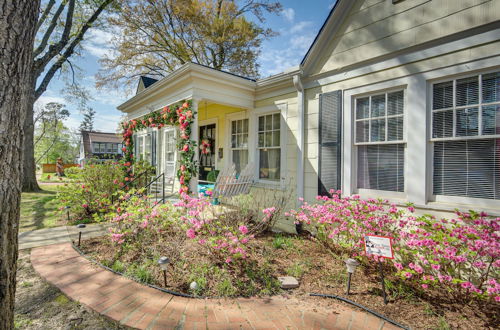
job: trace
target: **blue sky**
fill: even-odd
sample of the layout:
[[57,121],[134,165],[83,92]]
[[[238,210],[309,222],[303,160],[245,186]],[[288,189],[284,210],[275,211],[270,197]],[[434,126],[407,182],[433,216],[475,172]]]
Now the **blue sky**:
[[[290,67],[297,66],[307,51],[327,16],[335,1],[336,0],[281,0],[283,11],[280,16],[268,15],[265,25],[280,33],[279,35],[263,43],[262,52],[259,60],[261,77],[264,77],[278,73]],[[95,29],[88,32],[84,44],[84,50],[79,58],[73,60],[81,69],[81,74],[76,77],[77,82],[89,89],[94,99],[90,104],[96,112],[95,121],[96,130],[111,132],[115,131],[122,115],[115,107],[131,97],[122,90],[96,90],[94,77],[100,66],[98,60],[105,53],[110,51],[107,45],[111,37],[110,33]],[[66,125],[73,129],[78,128],[83,116],[77,111],[73,105],[64,100],[61,90],[64,86],[64,80],[56,75],[52,80],[47,91],[39,99],[40,104],[57,101],[66,104],[71,114],[70,118],[66,121]]]

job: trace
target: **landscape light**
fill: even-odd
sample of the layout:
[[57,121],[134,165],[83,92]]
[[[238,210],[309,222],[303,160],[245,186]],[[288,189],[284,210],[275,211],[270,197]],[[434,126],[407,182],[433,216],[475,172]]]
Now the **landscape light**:
[[166,275],[168,265],[170,262],[170,261],[167,257],[163,256],[158,260],[158,263],[160,267],[163,271],[164,280],[164,284],[165,288],[167,286],[167,282]]
[[79,233],[78,246],[79,248],[81,244],[81,242],[82,233],[81,229],[85,228],[87,226],[84,224],[79,224],[76,226],[79,230],[80,229]]
[[354,272],[359,265],[359,263],[357,260],[350,258],[345,261],[345,262],[347,269],[348,275],[347,290],[347,294],[348,296],[350,291],[351,277]]

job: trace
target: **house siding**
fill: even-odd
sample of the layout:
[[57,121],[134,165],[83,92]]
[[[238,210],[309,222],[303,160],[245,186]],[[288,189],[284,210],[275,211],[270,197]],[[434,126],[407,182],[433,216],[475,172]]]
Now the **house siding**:
[[[400,87],[406,89],[405,110],[406,155],[405,162],[405,190],[403,194],[385,195],[375,191],[372,197],[384,197],[403,203],[409,201],[418,205],[423,210],[446,216],[450,214],[449,210],[459,206],[480,208],[499,215],[498,201],[470,200],[461,205],[453,201],[436,203],[432,198],[431,179],[432,144],[429,140],[429,127],[428,100],[431,83],[438,79],[471,73],[479,73],[489,70],[500,70],[500,29],[494,24],[476,32],[464,31],[486,23],[500,20],[500,1],[407,1],[394,5],[389,1],[365,1],[371,6],[354,6],[341,31],[341,36],[332,38],[329,48],[330,53],[323,56],[329,60],[323,62],[323,66],[315,71],[323,74],[306,77],[306,129],[305,200],[312,201],[317,194],[318,156],[318,128],[319,94],[343,89],[344,112],[343,170],[342,189],[345,194],[359,193],[356,184],[356,149],[353,145],[352,104],[355,95]],[[374,37],[370,42],[360,34],[360,41],[352,41],[352,48],[347,50],[347,40],[343,44],[343,51],[336,50],[347,30],[360,32],[364,29],[378,29],[377,24],[387,24],[386,30],[394,29],[397,21],[391,17],[404,14],[403,12],[389,15],[391,20],[382,18],[383,7],[388,13],[390,5],[396,7],[403,4],[407,6],[404,15],[412,14],[413,21],[422,20],[434,25],[433,31],[422,30],[424,25],[417,26],[419,35],[414,34],[412,45],[419,46],[402,54],[399,50],[406,47],[405,41],[394,48],[387,48],[385,38]],[[440,45],[420,43],[463,31],[463,37],[457,39],[452,37],[442,38]],[[378,60],[364,61],[370,57],[375,57],[381,54],[385,55]],[[431,5],[438,8],[431,14]],[[367,21],[362,25],[364,14]],[[376,21],[380,23],[370,23],[370,19]],[[375,12],[377,7],[381,12]]]
[[488,0],[406,0],[394,5],[391,0],[381,1],[367,1],[357,0],[345,22],[337,35],[333,37],[329,47],[319,61],[312,73],[323,73],[362,63],[380,57],[447,36],[500,20],[500,1]]

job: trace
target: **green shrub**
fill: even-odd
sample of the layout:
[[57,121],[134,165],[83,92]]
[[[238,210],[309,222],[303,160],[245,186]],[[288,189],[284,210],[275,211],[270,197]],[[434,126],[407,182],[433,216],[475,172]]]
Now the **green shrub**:
[[306,271],[306,267],[307,267],[304,263],[298,262],[295,263],[287,268],[286,271],[287,275],[292,276],[297,278],[301,278]]
[[69,178],[74,179],[79,179],[82,171],[83,169],[75,166],[75,167],[66,168],[64,171],[65,175]]
[[276,249],[284,249],[293,248],[293,240],[289,237],[285,236],[281,234],[279,234],[273,239],[272,244],[272,246]]
[[58,199],[60,203],[60,209],[63,210],[69,205],[70,209],[71,220],[73,223],[90,222],[100,219],[93,216],[99,214],[107,213],[110,209],[112,197],[115,193],[121,189],[120,185],[124,178],[124,172],[121,166],[117,163],[109,163],[95,164],[88,165],[80,171],[79,175],[80,183],[69,183],[61,186],[58,195]]
[[125,274],[132,278],[144,283],[151,284],[153,283],[153,275],[149,270],[147,266],[148,265],[141,265],[133,264],[128,267],[128,268]]
[[123,273],[125,269],[125,266],[121,261],[117,260],[112,264],[111,269],[114,270],[115,272],[122,273]]
[[210,171],[207,175],[207,181],[212,182],[216,182],[216,180],[220,171],[218,170],[214,170]]

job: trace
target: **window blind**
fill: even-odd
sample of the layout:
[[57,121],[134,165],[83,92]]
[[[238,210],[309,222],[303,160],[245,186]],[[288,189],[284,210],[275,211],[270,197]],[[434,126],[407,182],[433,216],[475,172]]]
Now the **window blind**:
[[457,196],[490,199],[500,199],[500,73],[496,72],[449,81],[433,85],[432,104],[432,136],[434,140],[433,163],[433,194],[438,195]]
[[404,188],[404,113],[404,90],[378,94],[355,99],[356,115],[355,132],[358,158],[357,188],[402,192]]
[[404,144],[378,144],[374,145],[364,145],[358,146],[358,188],[380,190],[402,192],[404,191]]
[[436,142],[434,145],[434,163],[433,184],[434,194],[439,195],[459,196],[477,198],[496,199],[500,199],[500,139],[479,139],[481,140],[449,141]]

